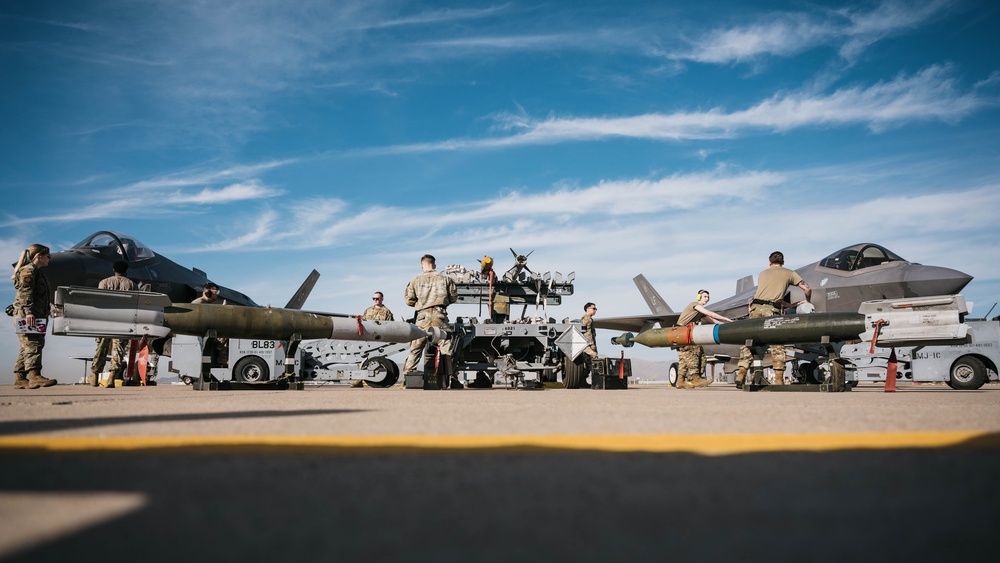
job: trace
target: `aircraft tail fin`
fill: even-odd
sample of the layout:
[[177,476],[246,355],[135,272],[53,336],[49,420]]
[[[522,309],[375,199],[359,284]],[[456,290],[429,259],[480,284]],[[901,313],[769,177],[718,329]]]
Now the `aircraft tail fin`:
[[286,309],[301,309],[320,276],[319,272],[313,269],[289,301],[285,306]]
[[753,276],[749,275],[737,280],[735,294],[738,295],[743,293],[753,288],[754,286]]
[[650,309],[653,314],[660,315],[665,315],[676,314],[655,289],[650,284],[643,274],[638,274],[633,280]]

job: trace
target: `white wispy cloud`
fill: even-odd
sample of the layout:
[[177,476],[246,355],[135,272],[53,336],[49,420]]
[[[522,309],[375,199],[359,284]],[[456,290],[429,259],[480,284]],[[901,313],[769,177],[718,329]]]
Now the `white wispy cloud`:
[[895,0],[884,2],[871,11],[855,10],[846,9],[841,12],[850,22],[843,33],[846,39],[840,49],[841,56],[848,60],[853,60],[867,47],[883,38],[917,27],[933,18],[955,3],[953,0],[908,1]]
[[844,59],[852,60],[868,46],[886,37],[920,25],[940,13],[954,2],[947,0],[915,1],[887,0],[870,10],[860,7],[843,9],[838,11],[788,12],[770,14],[752,23],[708,31],[692,41],[689,49],[672,52],[666,56],[673,59],[715,64],[743,62],[763,56],[789,57],[823,45],[839,45],[839,53]]
[[950,66],[934,65],[913,76],[900,75],[893,80],[880,82],[868,88],[853,87],[841,89],[827,96],[813,96],[806,94],[774,97],[744,112],[731,114],[732,121],[741,126],[771,128],[778,131],[812,125],[864,123],[876,131],[895,124],[934,119],[946,122],[953,122],[967,116],[988,102],[974,93],[959,93]]
[[784,14],[768,22],[710,32],[695,42],[688,51],[671,53],[668,58],[706,63],[719,63],[740,62],[766,54],[778,56],[787,56],[798,53],[806,49],[829,41],[836,31],[828,24],[812,21],[809,17],[799,14]]
[[92,22],[86,21],[69,21],[46,19],[29,17],[11,14],[0,14],[0,18],[8,18],[22,21],[35,23],[47,26],[67,28],[85,32],[97,32],[101,31],[102,27]]
[[358,150],[355,154],[389,154],[500,148],[524,145],[546,144],[619,138],[632,138],[656,140],[699,140],[729,138],[769,131],[776,132],[811,126],[842,126],[860,124],[876,131],[913,122],[932,120],[956,122],[991,102],[975,92],[960,92],[950,65],[933,65],[914,75],[901,74],[894,79],[867,86],[843,87],[829,94],[806,91],[778,94],[744,110],[728,111],[718,108],[695,112],[656,113],[622,117],[553,117],[537,120],[523,114],[503,114],[496,116],[499,131],[517,131],[514,135],[477,139],[458,139]]
[[584,45],[588,40],[584,36],[573,34],[544,34],[538,35],[480,36],[434,41],[428,41],[417,44],[424,47],[433,47],[451,51],[453,55],[466,57],[469,55],[468,51],[452,51],[456,49],[520,50],[532,50],[556,46]]
[[[772,172],[732,171],[721,168],[710,172],[678,174],[656,179],[607,180],[582,188],[561,186],[539,193],[508,192],[491,199],[447,206],[411,207],[373,206],[354,211],[342,200],[314,198],[285,208],[282,212],[288,219],[272,223],[281,227],[265,236],[253,237],[254,244],[244,247],[248,252],[279,248],[320,248],[355,244],[373,237],[416,240],[440,236],[488,225],[520,223],[524,225],[572,225],[580,216],[598,216],[613,220],[690,210],[705,198],[724,203],[760,198],[767,189],[782,184],[786,179],[784,175]],[[223,240],[212,246],[198,250],[239,249],[238,241],[247,240],[247,235],[237,230],[231,240]]]
[[197,192],[186,193],[182,192],[174,192],[159,200],[161,204],[174,205],[190,204],[211,205],[262,199],[274,197],[281,195],[282,191],[266,187],[258,179],[247,182],[232,184],[219,189],[205,188]]
[[302,159],[275,159],[252,164],[241,164],[216,168],[207,166],[139,181],[130,184],[116,190],[117,195],[123,195],[127,193],[144,193],[149,190],[154,190],[162,188],[196,186],[216,184],[232,180],[253,180],[255,176],[271,170],[299,162]]
[[280,218],[279,214],[268,208],[262,211],[254,213],[251,220],[241,221],[241,224],[250,224],[251,228],[237,237],[227,239],[222,242],[208,245],[204,250],[223,251],[256,246],[267,241],[276,229]]
[[[193,176],[181,175],[136,183],[122,188],[105,190],[88,196],[92,203],[77,207],[70,207],[54,213],[22,217],[10,217],[5,221],[0,221],[0,227],[9,227],[50,223],[76,222],[97,219],[130,218],[146,214],[152,201],[156,204],[158,217],[167,217],[175,213],[189,214],[193,207],[208,208],[230,204],[274,198],[284,194],[284,190],[269,187],[256,178],[217,187],[205,185],[221,182],[234,176],[242,176],[254,170],[260,171],[270,168],[271,164],[239,166],[217,171],[205,171]],[[177,189],[192,186],[204,186],[199,189],[191,190]],[[58,206],[48,206],[52,210]]]
[[433,24],[449,22],[480,19],[495,16],[504,12],[509,8],[509,4],[505,4],[484,8],[454,9],[447,9],[431,10],[408,16],[397,17],[373,22],[359,26],[359,28],[368,28],[372,29]]

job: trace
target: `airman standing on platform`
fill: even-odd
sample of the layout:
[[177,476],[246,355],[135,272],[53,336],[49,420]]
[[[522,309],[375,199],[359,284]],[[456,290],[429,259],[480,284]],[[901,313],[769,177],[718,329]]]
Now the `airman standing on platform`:
[[[780,315],[783,309],[784,298],[789,286],[798,286],[803,290],[807,301],[811,298],[811,287],[794,271],[783,267],[784,257],[780,251],[774,251],[769,257],[769,267],[758,275],[758,283],[757,290],[749,306],[749,318],[759,318]],[[775,375],[774,384],[783,385],[786,358],[784,345],[770,345],[770,352]],[[745,346],[741,349],[736,378],[736,386],[742,389],[753,358],[751,350]]]
[[[413,278],[408,284],[404,293],[404,300],[407,305],[415,308],[415,323],[417,327],[426,330],[431,327],[449,329],[447,307],[458,300],[457,286],[452,278],[436,271],[436,261],[433,255],[426,254],[421,259],[422,273]],[[409,354],[404,365],[403,376],[417,372],[427,338],[421,338],[411,342]],[[438,344],[442,363],[453,387],[463,386],[452,373],[454,368],[451,362],[451,341],[445,341]]]
[[[96,351],[93,358],[89,383],[95,387],[99,385],[99,375],[103,370],[109,350],[111,354],[111,360],[109,368],[110,378],[107,387],[114,388],[114,380],[121,371],[128,346],[128,340],[115,338],[98,338]],[[114,275],[104,279],[99,282],[98,288],[104,290],[130,291],[135,289],[135,283],[126,276],[128,268],[128,262],[121,260],[113,264]]]

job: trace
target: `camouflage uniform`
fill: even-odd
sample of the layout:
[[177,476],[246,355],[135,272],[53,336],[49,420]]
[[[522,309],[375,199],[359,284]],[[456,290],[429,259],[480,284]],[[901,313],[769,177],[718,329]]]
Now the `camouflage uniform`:
[[[367,308],[361,316],[361,320],[388,321],[393,321],[394,319],[393,315],[387,307],[381,304],[376,304]],[[351,384],[351,388],[359,388],[365,386],[365,380],[354,380]]]
[[[677,386],[679,387],[689,378],[693,380],[702,378],[706,363],[702,346],[695,344],[678,347],[678,363]],[[694,301],[685,307],[678,319],[676,326],[682,327],[691,324],[699,324],[705,315],[695,309],[700,301]]]
[[[421,273],[412,279],[405,289],[404,298],[406,304],[416,309],[416,326],[425,330],[431,327],[448,328],[447,306],[458,301],[457,287],[453,279],[434,270],[430,270]],[[409,354],[404,365],[404,374],[416,372],[427,338],[421,338],[411,342]],[[450,340],[439,344],[441,356],[450,356],[451,352]],[[443,358],[442,362],[447,368],[451,364]]]
[[[90,384],[94,386],[98,385],[99,374],[103,371],[109,350],[111,354],[109,370],[112,381],[118,376],[122,369],[128,346],[128,339],[97,338],[97,347],[92,362]],[[98,288],[104,290],[132,291],[136,288],[132,280],[124,276],[116,276],[107,277],[99,283]]]
[[686,379],[697,379],[703,377],[706,365],[706,360],[702,346],[698,345],[689,345],[680,347],[677,351],[679,360],[677,381],[678,385]]
[[[677,348],[677,383],[680,384],[689,378],[693,379],[705,373],[705,351],[698,344],[691,344]],[[690,324],[700,324],[705,315],[695,309],[699,302],[693,301],[681,312],[681,316],[677,318],[677,326],[686,326]]]
[[394,319],[393,315],[387,307],[383,305],[372,305],[365,310],[361,317],[364,320],[393,321]]
[[587,355],[589,362],[593,362],[599,358],[597,350],[595,335],[595,329],[593,325],[593,319],[591,314],[585,314],[579,321],[583,326],[583,337],[589,345],[583,349],[583,353]]
[[[782,310],[781,304],[788,287],[797,285],[803,281],[797,273],[784,267],[770,267],[760,273],[758,277],[758,289],[751,304],[749,318],[760,318],[780,315]],[[786,360],[786,354],[784,345],[771,345],[769,349],[776,374],[783,374]],[[750,348],[743,346],[737,366],[740,372],[745,372],[749,371],[753,358]],[[775,383],[781,384],[777,376]],[[767,303],[759,303],[755,301],[767,301]],[[739,374],[737,378],[739,384]]]
[[[15,274],[14,285],[16,294],[14,305],[14,317],[24,319],[29,313],[40,319],[47,319],[50,313],[50,287],[47,279],[41,269],[30,263],[21,267]],[[20,347],[13,370],[16,375],[34,371],[41,372],[42,366],[42,350],[44,346],[45,334],[31,333],[20,333],[17,335]]]

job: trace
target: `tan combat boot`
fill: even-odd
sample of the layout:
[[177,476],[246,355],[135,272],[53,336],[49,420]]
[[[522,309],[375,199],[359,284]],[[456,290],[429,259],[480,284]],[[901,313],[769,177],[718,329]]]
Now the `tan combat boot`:
[[742,389],[743,386],[746,379],[747,373],[747,368],[740,366],[738,369],[735,379],[735,384],[738,389]]
[[695,388],[707,387],[712,384],[712,380],[707,379],[703,377],[696,377],[689,383]]
[[27,389],[31,388],[29,382],[28,378],[26,377],[25,372],[14,372],[15,377],[14,388],[17,389]]
[[98,374],[92,372],[88,379],[88,383],[92,386],[96,387],[99,386],[99,379]]
[[775,370],[774,375],[774,385],[784,385],[784,370]]
[[47,387],[56,385],[57,381],[56,380],[43,377],[38,370],[30,370],[28,380],[30,388]]

